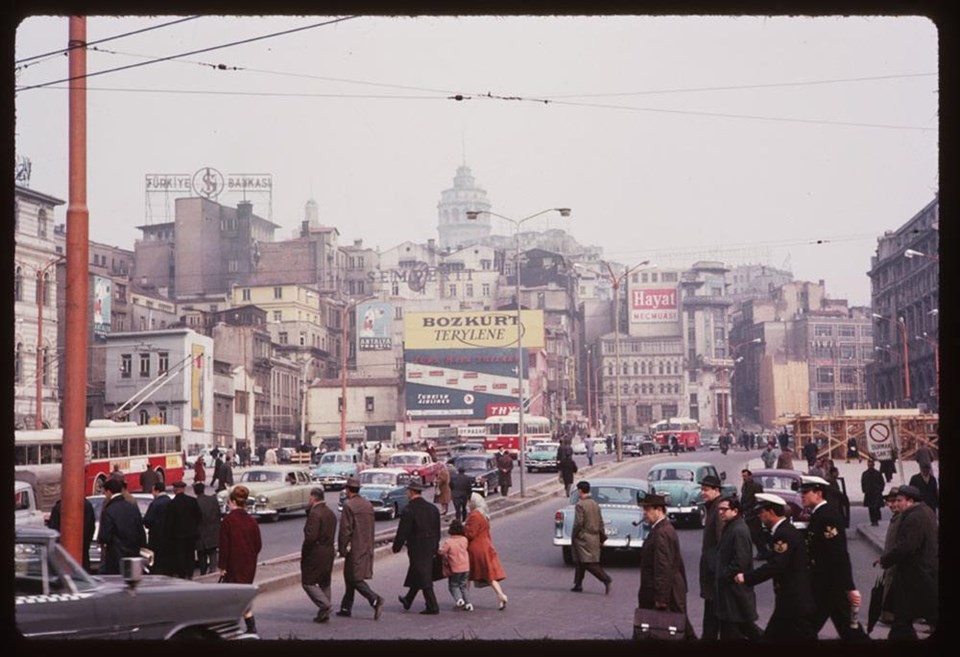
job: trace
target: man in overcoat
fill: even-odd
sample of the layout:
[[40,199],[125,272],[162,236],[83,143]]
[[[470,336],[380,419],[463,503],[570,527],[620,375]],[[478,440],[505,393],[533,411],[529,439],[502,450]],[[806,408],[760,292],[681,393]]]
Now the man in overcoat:
[[558,463],[558,470],[560,474],[560,478],[564,486],[565,491],[565,495],[569,497],[570,493],[570,489],[573,483],[574,475],[578,470],[576,462],[572,456],[561,459]]
[[450,482],[451,496],[454,507],[454,514],[456,519],[464,522],[467,516],[467,504],[472,492],[472,480],[465,473],[465,466],[459,465],[455,474],[451,475]]
[[317,607],[317,612],[314,621],[318,623],[325,623],[329,621],[331,610],[331,584],[333,565],[335,557],[334,541],[337,525],[337,517],[326,505],[323,487],[316,487],[310,490],[310,507],[304,527],[304,537],[301,550],[301,581],[303,590]]
[[172,483],[175,495],[166,508],[164,527],[165,536],[169,546],[169,569],[171,575],[184,579],[192,579],[195,562],[194,557],[201,519],[201,511],[196,499],[185,494],[185,482],[179,480]]
[[143,526],[149,531],[147,546],[154,554],[152,574],[173,575],[172,566],[173,561],[172,546],[165,527],[166,513],[168,507],[172,499],[166,494],[164,485],[159,482],[155,482],[151,491],[154,498],[150,503],[142,519]]
[[154,485],[158,480],[157,472],[153,468],[152,464],[148,461],[145,466],[144,471],[140,473],[139,479],[142,493],[150,493],[152,490]]
[[604,524],[600,507],[590,495],[591,485],[586,481],[580,481],[577,485],[579,500],[575,507],[574,521],[571,534],[572,542],[572,551],[576,565],[573,592],[582,592],[582,584],[587,571],[604,584],[606,595],[610,592],[612,579],[600,565],[602,543],[605,539]]
[[336,615],[347,617],[351,616],[355,592],[359,592],[374,609],[374,619],[379,621],[384,599],[372,590],[365,580],[373,578],[375,523],[375,512],[370,501],[359,495],[361,481],[356,477],[348,477],[344,491],[346,498],[343,504],[339,522],[338,551],[344,559],[343,572],[345,591]]
[[716,554],[722,530],[722,526],[716,508],[721,492],[722,482],[716,475],[708,475],[699,482],[706,515],[702,541],[699,568],[700,595],[704,602],[702,633],[700,639],[705,640],[715,640],[719,638],[719,623],[714,605],[716,582]]
[[501,446],[496,460],[499,478],[500,493],[502,497],[507,497],[509,489],[512,485],[512,470],[514,466],[513,459],[510,455],[506,453],[504,448]]
[[[91,572],[90,549],[91,542],[94,540],[96,531],[96,515],[92,504],[87,498],[83,498],[84,513],[83,518],[83,533],[82,564],[83,568],[87,573]],[[51,511],[48,523],[48,528],[60,531],[61,525],[61,500],[58,499]]]
[[440,515],[437,508],[422,498],[423,485],[415,480],[406,485],[409,502],[401,514],[399,525],[392,547],[393,553],[398,553],[406,544],[409,564],[404,584],[408,589],[407,594],[397,597],[405,610],[409,610],[418,592],[422,592],[427,607],[419,613],[431,615],[439,614],[439,607],[433,588],[433,560],[439,549],[440,535]]
[[[666,498],[661,494],[648,494],[641,500],[644,522],[651,528],[641,551],[640,575],[641,580],[638,596],[638,608],[666,610],[683,613],[686,617],[686,605],[687,583],[683,561],[676,531],[666,516]],[[688,617],[686,619],[684,633],[685,638],[690,639],[697,638]]]
[[861,474],[861,487],[864,497],[864,506],[868,508],[870,521],[872,526],[878,526],[881,515],[880,510],[884,503],[883,496],[883,490],[885,486],[885,480],[883,474],[875,468],[877,462],[872,458],[868,458],[867,469]]
[[737,583],[752,586],[772,578],[774,584],[775,602],[773,612],[764,631],[764,639],[781,640],[816,640],[816,633],[811,629],[810,618],[815,610],[808,567],[807,553],[803,535],[785,517],[787,505],[783,498],[771,493],[758,493],[757,498],[757,509],[761,522],[771,531],[771,556],[762,566],[750,572],[737,573],[734,578]]
[[715,505],[722,527],[722,535],[716,551],[715,588],[715,612],[720,624],[719,635],[720,640],[744,639],[757,640],[763,635],[757,624],[756,597],[752,586],[740,585],[733,580],[737,573],[750,573],[753,569],[753,550],[750,532],[743,517],[740,501],[734,496],[720,498]]
[[128,557],[139,557],[141,548],[146,546],[146,536],[141,516],[137,506],[129,504],[122,495],[122,485],[118,480],[110,479],[104,483],[104,494],[106,501],[101,512],[100,523],[97,540],[102,546],[102,559],[99,573],[104,575],[120,574],[121,559]]
[[193,487],[201,517],[196,547],[200,575],[204,575],[215,566],[219,539],[220,517],[220,507],[216,497],[205,493],[205,484],[201,482],[194,482]]

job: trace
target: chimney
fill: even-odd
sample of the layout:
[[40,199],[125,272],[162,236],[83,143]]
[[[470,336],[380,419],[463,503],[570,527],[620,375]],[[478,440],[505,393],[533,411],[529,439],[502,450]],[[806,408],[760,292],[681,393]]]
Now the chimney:
[[355,239],[354,242],[354,247],[358,248],[362,248],[362,238],[360,239]]
[[431,238],[429,239],[428,240],[428,250],[433,251],[435,250],[435,239]]
[[237,208],[238,218],[248,218],[252,216],[252,202],[244,200],[237,203]]

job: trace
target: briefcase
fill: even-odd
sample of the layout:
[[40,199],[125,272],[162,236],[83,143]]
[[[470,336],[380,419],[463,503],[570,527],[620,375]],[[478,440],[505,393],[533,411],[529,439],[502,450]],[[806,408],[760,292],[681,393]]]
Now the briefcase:
[[633,638],[638,639],[669,640],[679,640],[685,638],[686,616],[683,612],[676,612],[664,610],[637,608],[635,612]]

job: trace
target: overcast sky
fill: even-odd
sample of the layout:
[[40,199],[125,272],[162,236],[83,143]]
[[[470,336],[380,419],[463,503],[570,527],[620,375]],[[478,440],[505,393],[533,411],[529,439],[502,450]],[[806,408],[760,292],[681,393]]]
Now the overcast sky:
[[[201,17],[93,45],[87,72],[141,65],[88,78],[88,198],[91,239],[130,249],[141,233],[135,227],[161,218],[146,204],[145,175],[153,173],[192,173],[207,166],[229,173],[270,173],[273,177],[272,209],[257,200],[253,211],[282,225],[276,239],[290,238],[310,197],[318,201],[322,223],[338,227],[342,241],[387,249],[402,241],[437,238],[437,202],[464,161],[487,192],[494,211],[518,219],[551,207],[572,207],[571,219],[551,218],[549,226],[566,228],[583,244],[600,245],[608,259],[628,265],[647,259],[672,267],[707,258],[788,267],[798,279],[825,280],[829,296],[869,305],[868,271],[878,235],[898,227],[933,199],[938,189],[938,37],[935,24],[922,17],[587,17],[355,18],[206,52],[197,51],[335,20],[342,17]],[[32,189],[68,200],[67,91],[64,83],[26,89],[67,78],[67,56],[29,59],[67,46],[68,19],[28,18],[17,30],[16,152],[32,159]],[[88,43],[172,22],[179,17],[88,18]],[[56,219],[66,221],[66,205]]]

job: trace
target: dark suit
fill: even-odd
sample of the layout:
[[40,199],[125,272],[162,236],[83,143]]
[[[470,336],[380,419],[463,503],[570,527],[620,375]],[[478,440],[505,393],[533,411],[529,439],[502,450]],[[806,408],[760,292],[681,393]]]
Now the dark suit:
[[[638,596],[638,607],[648,609],[656,609],[656,603],[666,603],[669,611],[686,613],[686,601],[687,585],[685,571],[676,531],[668,519],[665,517],[652,527],[642,547],[640,568],[641,580]],[[691,623],[687,617],[684,637],[691,639],[696,638]]]
[[741,585],[733,581],[737,573],[750,573],[753,569],[753,552],[750,531],[741,515],[724,525],[719,545],[716,551],[717,556],[715,578],[716,593],[715,604],[716,614],[720,624],[720,640],[748,638],[757,640],[762,633],[755,623],[758,617],[756,609],[756,599],[753,587]]
[[143,517],[143,525],[149,532],[149,539],[147,545],[154,554],[154,561],[151,573],[156,574],[168,575],[172,574],[172,560],[171,547],[165,528],[166,509],[172,500],[167,494],[163,493],[155,496]]
[[[83,497],[84,510],[83,527],[83,540],[82,565],[85,571],[89,573],[91,569],[90,555],[89,551],[91,542],[93,541],[96,530],[96,520],[95,511],[90,501]],[[57,500],[51,512],[48,527],[58,531],[60,530],[61,511],[61,500]]]
[[467,502],[472,492],[472,479],[464,473],[458,472],[451,475],[450,481],[451,497],[454,505],[455,517],[462,522],[466,520],[467,514]]
[[434,555],[438,552],[440,540],[440,514],[436,506],[428,502],[421,497],[415,497],[403,510],[392,548],[393,552],[397,554],[406,544],[409,562],[409,566],[404,583],[409,589],[405,597],[405,608],[411,605],[418,591],[423,592],[427,610],[440,611],[433,589],[432,567]]
[[166,507],[164,526],[165,539],[169,547],[169,571],[171,575],[185,579],[192,579],[195,561],[194,557],[202,514],[197,500],[193,497],[179,491]]
[[720,627],[715,608],[715,595],[717,551],[723,527],[716,507],[719,498],[704,503],[706,511],[706,520],[702,538],[701,554],[699,564],[700,595],[704,600],[703,624],[702,628],[701,639],[706,640],[715,640],[719,638]]
[[99,573],[104,575],[113,574],[120,574],[121,559],[128,557],[139,557],[141,547],[146,546],[146,537],[142,520],[138,507],[127,502],[121,494],[114,494],[106,503],[101,512],[98,542],[106,547],[102,550],[102,560]]

